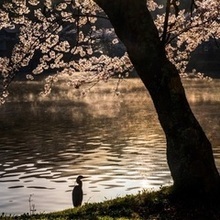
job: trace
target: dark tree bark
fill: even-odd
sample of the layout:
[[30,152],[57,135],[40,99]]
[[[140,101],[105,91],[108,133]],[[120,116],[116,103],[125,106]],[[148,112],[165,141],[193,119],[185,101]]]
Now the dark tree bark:
[[220,183],[220,179],[219,174],[216,168],[213,156],[212,147],[210,143],[198,122],[194,116],[187,101],[180,77],[177,70],[173,64],[167,59],[164,44],[160,41],[157,30],[153,22],[151,15],[146,6],[146,0],[94,0],[105,12],[109,18],[114,28],[116,33],[127,49],[130,58],[137,72],[151,96],[157,112],[162,127],[165,133],[167,141],[167,157],[168,163],[174,182],[174,189],[179,192],[192,192],[212,194],[219,191]]

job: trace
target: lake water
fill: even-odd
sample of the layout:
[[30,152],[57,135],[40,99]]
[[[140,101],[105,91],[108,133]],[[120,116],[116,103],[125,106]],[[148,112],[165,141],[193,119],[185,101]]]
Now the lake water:
[[[117,83],[113,80],[106,84],[101,84],[93,88],[86,96],[82,96],[80,91],[75,90],[62,84],[55,87],[53,93],[46,97],[36,96],[42,87],[42,82],[16,82],[12,87],[11,95],[7,103],[0,108],[0,212],[16,214],[30,212],[29,199],[31,199],[31,206],[35,205],[36,212],[46,212],[55,211],[72,207],[71,192],[75,182],[75,178],[80,174],[88,176],[84,181],[84,203],[98,202],[128,194],[135,194],[145,189],[155,190],[164,185],[173,184],[166,160],[166,143],[164,134],[160,126],[153,106],[150,97],[138,79],[126,79],[119,85],[120,95],[116,95],[113,91]],[[201,80],[183,80],[188,99],[196,116],[200,122],[213,145],[216,163],[220,171],[220,79],[209,82]]]

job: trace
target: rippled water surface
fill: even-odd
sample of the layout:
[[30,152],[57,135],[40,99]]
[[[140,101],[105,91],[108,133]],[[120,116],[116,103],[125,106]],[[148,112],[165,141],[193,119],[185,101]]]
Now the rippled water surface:
[[[117,96],[112,91],[116,85],[115,81],[96,87],[83,98],[80,93],[61,85],[56,87],[51,95],[47,97],[40,97],[34,94],[39,92],[42,85],[38,82],[27,83],[19,82],[14,84],[9,101],[5,105],[0,107],[0,199],[0,213],[22,213],[30,211],[29,199],[32,199],[31,204],[35,206],[36,212],[46,212],[59,210],[72,207],[71,192],[77,176],[81,174],[89,177],[84,182],[84,202],[99,202],[104,200],[138,192],[144,189],[157,189],[163,185],[171,184],[172,180],[166,161],[166,147],[164,134],[158,122],[156,113],[149,96],[138,79],[127,79],[120,86],[121,95]],[[195,114],[202,125],[213,145],[217,167],[220,171],[220,81],[216,80],[209,82],[199,80],[185,81],[184,83],[189,101]]]

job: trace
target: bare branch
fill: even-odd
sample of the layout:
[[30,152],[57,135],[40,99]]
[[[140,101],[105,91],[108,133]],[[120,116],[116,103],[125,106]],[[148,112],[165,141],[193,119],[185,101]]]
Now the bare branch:
[[197,6],[195,2],[195,0],[191,0],[191,4],[190,8],[191,16],[192,17],[193,12],[194,8],[197,8]]
[[169,19],[170,10],[171,4],[171,0],[167,0],[166,9],[164,24],[162,37],[162,41],[163,45],[165,45],[167,40],[167,34]]

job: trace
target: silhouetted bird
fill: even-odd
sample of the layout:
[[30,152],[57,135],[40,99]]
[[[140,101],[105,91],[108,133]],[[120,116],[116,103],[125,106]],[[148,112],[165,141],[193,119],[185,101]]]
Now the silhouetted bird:
[[79,185],[76,185],[73,189],[72,194],[72,198],[73,206],[76,207],[81,206],[83,198],[82,182],[81,180],[84,178],[87,178],[85,177],[84,177],[80,175],[80,177],[79,175],[76,179],[76,183]]

